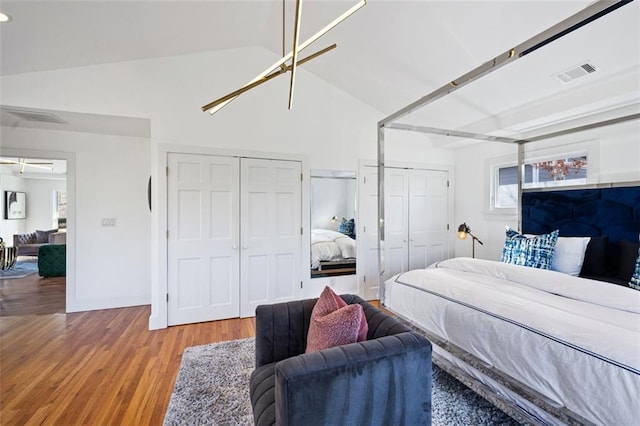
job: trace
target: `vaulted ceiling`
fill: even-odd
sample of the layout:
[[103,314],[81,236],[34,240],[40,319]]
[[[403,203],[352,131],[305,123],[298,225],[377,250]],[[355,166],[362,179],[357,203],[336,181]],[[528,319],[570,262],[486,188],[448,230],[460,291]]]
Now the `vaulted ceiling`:
[[[338,44],[337,49],[304,65],[305,69],[386,114],[390,114],[585,7],[592,1],[405,1],[369,0],[366,6],[330,32],[308,49],[310,53],[334,42]],[[282,51],[282,0],[187,1],[148,0],[144,1],[2,1],[0,8],[12,16],[13,22],[0,25],[1,75],[6,75],[208,51],[260,46],[280,55]],[[514,72],[505,71],[448,101],[420,121],[432,119],[429,125],[461,127],[460,116],[468,128],[489,132],[494,130],[486,121],[496,122],[495,116],[508,110],[512,115],[523,105],[536,102],[539,108],[556,103],[560,93],[574,92],[575,102],[567,109],[598,110],[638,104],[640,97],[640,9],[637,1],[553,44],[538,56],[510,65]],[[354,4],[355,0],[326,1],[306,0],[303,4],[301,35],[303,41]],[[580,81],[564,84],[553,75],[587,62],[595,64],[599,72]],[[294,1],[286,0],[286,50],[291,50]],[[261,70],[248,69],[240,63],[229,63],[250,80]],[[590,100],[584,94],[590,85],[598,86]],[[534,127],[539,116],[528,116],[529,125]],[[507,124],[522,127],[524,118]],[[452,111],[456,111],[456,122],[452,121]]]

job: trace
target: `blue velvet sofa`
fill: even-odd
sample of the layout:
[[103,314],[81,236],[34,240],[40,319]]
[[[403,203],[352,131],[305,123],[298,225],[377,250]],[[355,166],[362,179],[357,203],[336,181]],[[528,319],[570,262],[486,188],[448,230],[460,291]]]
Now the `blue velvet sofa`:
[[256,367],[250,378],[250,396],[256,425],[399,425],[429,425],[431,421],[431,387],[432,383],[431,344],[428,340],[369,303],[354,295],[342,295],[347,304],[359,303],[363,306],[369,329],[366,341],[341,346],[305,354],[307,335],[312,310],[317,299],[311,299],[258,307],[256,311]]

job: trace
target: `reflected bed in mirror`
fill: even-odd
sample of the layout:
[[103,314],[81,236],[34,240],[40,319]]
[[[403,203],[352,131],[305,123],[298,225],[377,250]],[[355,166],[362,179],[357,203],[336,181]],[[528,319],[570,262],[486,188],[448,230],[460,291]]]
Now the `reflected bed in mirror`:
[[350,275],[356,273],[356,236],[355,231],[356,195],[356,172],[327,170],[311,170],[310,174],[311,196],[311,257],[310,261],[311,273],[311,278],[326,277],[341,275]]

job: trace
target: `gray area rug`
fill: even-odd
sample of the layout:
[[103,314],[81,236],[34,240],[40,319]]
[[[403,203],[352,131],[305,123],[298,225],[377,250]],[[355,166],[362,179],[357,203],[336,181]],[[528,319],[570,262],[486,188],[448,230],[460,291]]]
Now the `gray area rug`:
[[12,269],[0,270],[0,279],[9,279],[22,278],[32,274],[38,272],[38,266],[37,259],[29,259],[25,260],[18,260]]
[[[254,366],[254,338],[249,338],[187,348],[184,352],[174,389],[165,416],[164,425],[253,425],[253,420],[249,396],[249,378]],[[519,425],[515,421],[438,367],[433,365],[432,425]]]

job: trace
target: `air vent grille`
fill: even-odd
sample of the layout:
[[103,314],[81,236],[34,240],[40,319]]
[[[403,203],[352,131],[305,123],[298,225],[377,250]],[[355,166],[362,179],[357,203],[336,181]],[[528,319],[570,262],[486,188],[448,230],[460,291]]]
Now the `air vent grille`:
[[23,110],[13,110],[15,109],[2,108],[2,112],[6,112],[18,117],[23,120],[31,122],[56,123],[54,124],[69,124],[67,122],[56,115],[51,113],[35,111]]
[[597,68],[592,63],[586,62],[578,66],[573,67],[562,72],[556,74],[553,76],[563,83],[568,83],[597,71]]

